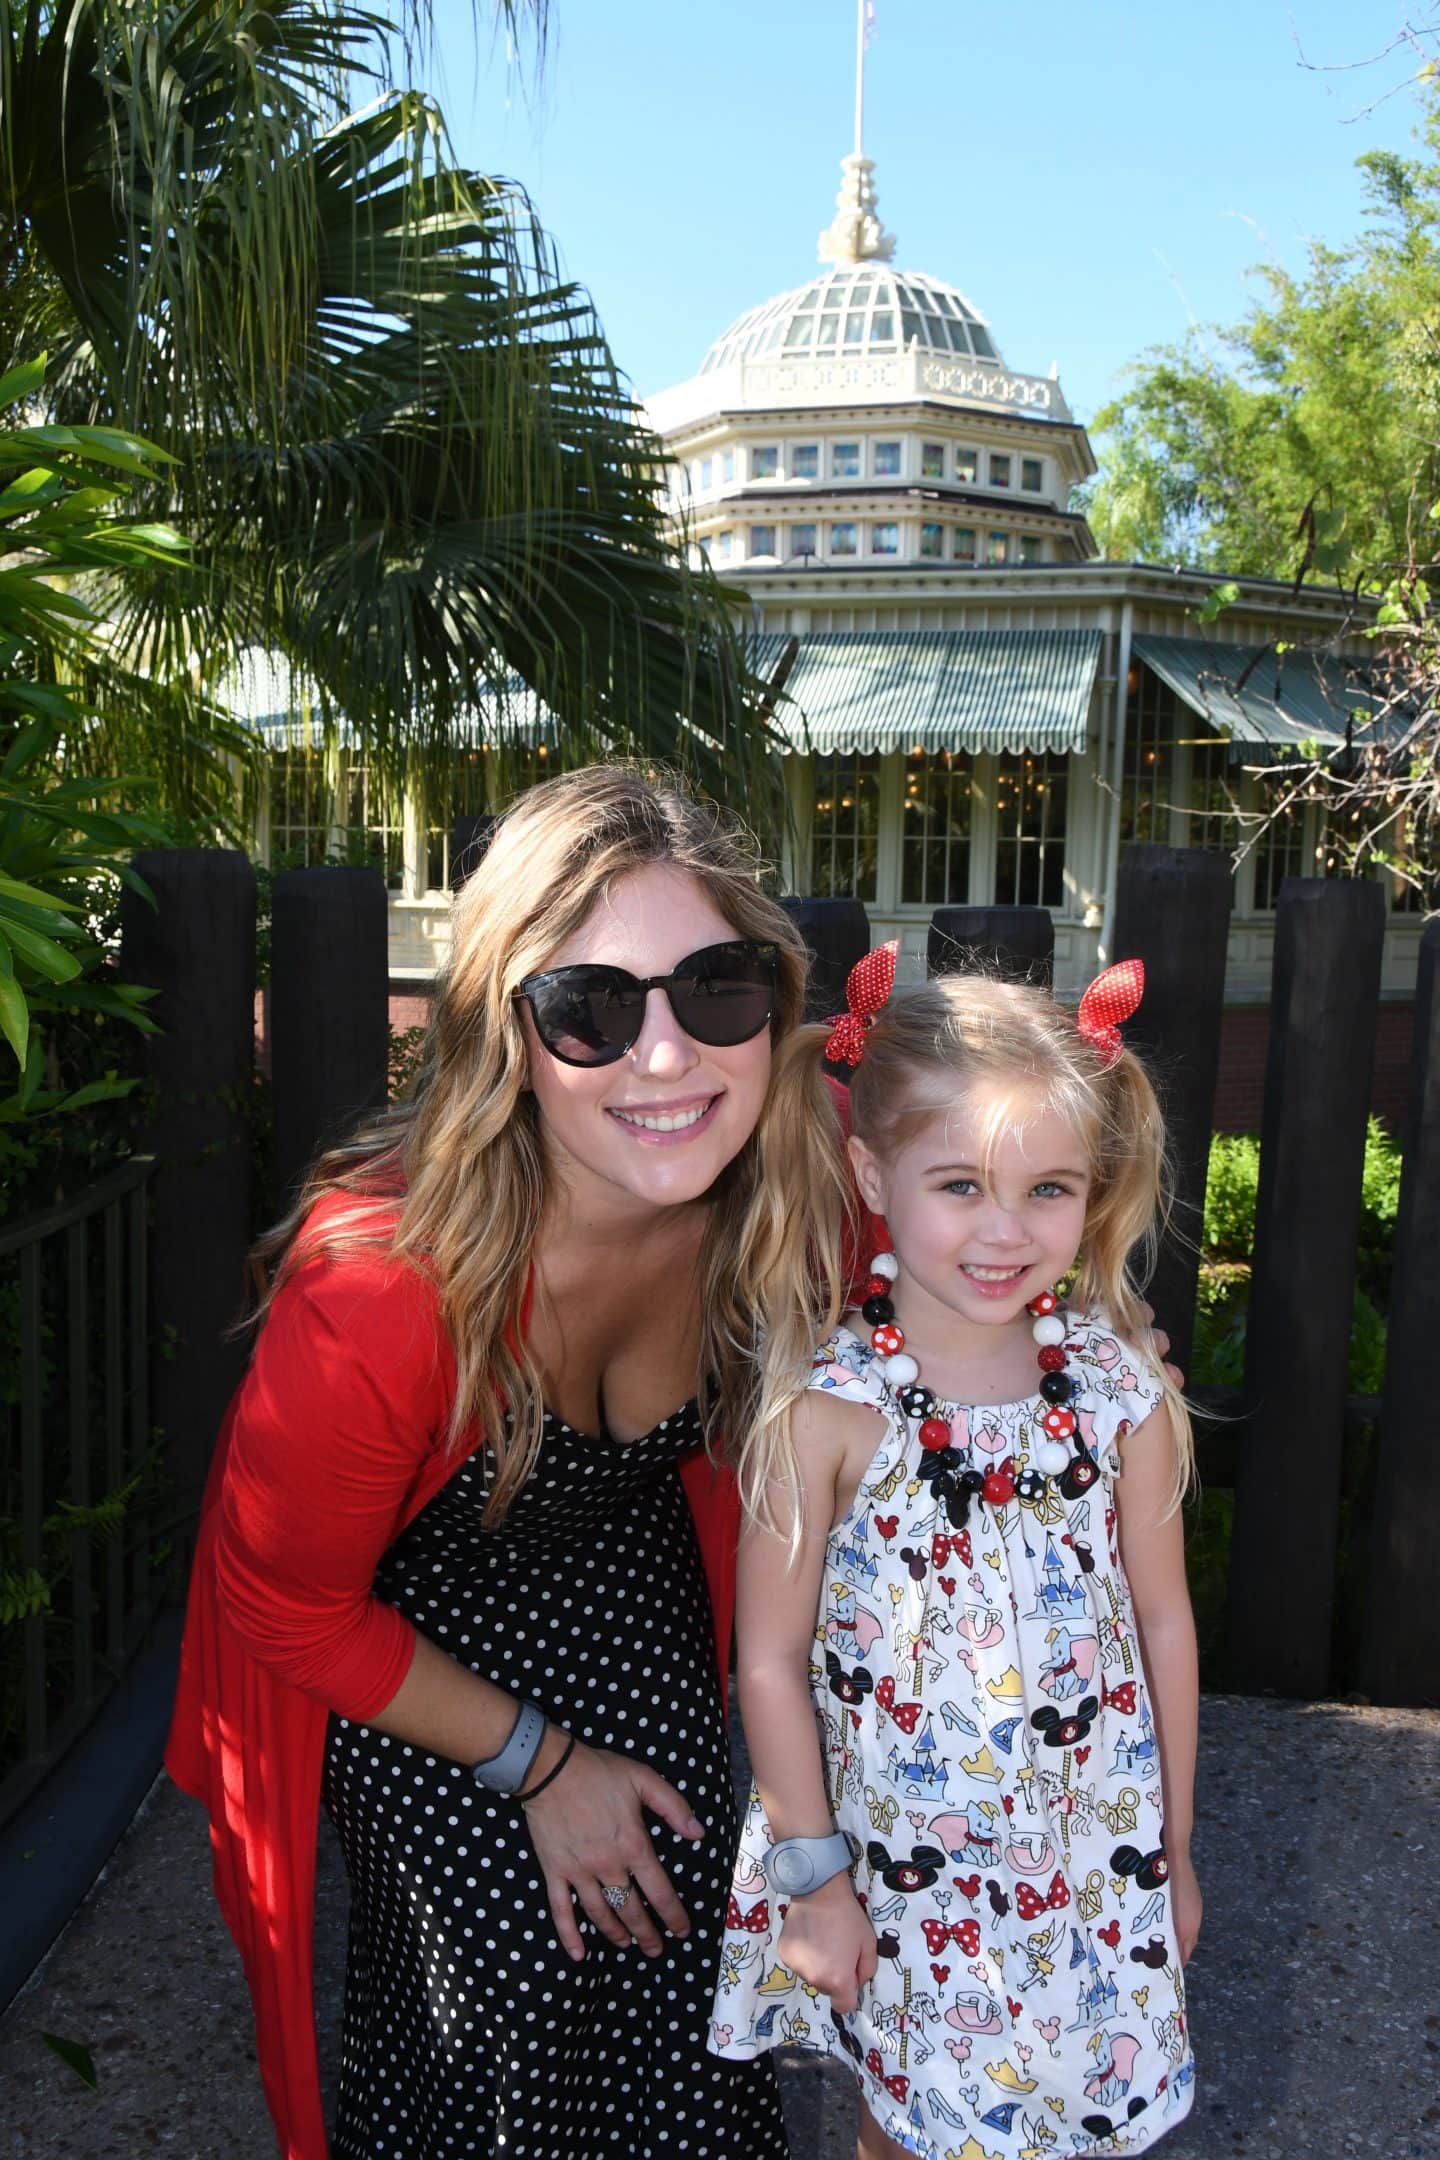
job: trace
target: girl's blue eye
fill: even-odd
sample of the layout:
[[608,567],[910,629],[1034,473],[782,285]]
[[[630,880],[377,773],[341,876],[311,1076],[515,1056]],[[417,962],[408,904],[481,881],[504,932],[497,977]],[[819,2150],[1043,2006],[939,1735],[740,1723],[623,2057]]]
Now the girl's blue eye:
[[979,1190],[975,1180],[967,1178],[960,1178],[948,1182],[944,1189],[947,1193],[956,1194],[963,1193],[967,1196]]
[[1056,1181],[1043,1181],[1032,1189],[1037,1194],[1044,1196],[1055,1195],[1064,1196],[1068,1194],[1069,1188]]

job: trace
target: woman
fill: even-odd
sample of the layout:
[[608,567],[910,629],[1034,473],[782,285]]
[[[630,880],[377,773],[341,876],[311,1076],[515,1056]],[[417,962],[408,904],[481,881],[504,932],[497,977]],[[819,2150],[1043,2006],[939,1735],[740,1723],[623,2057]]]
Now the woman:
[[717,1654],[728,1642],[736,1503],[703,1448],[750,1417],[758,1333],[832,1300],[848,1198],[838,1187],[823,1084],[787,1150],[813,1151],[813,1218],[784,1215],[772,1204],[766,1103],[772,1052],[802,1018],[805,952],[734,833],[680,793],[618,769],[592,768],[533,789],[510,811],[453,910],[454,941],[418,1099],[319,1164],[294,1214],[261,1248],[276,1272],[251,1368],[231,1408],[207,1496],[169,1768],[210,1806],[218,1894],[247,1961],[266,2087],[285,2160],[324,2160],[308,1963],[315,1809],[321,1789],[345,1851],[353,1904],[335,2160],[669,2152],[738,2160],[786,2151],[772,2069],[708,2056],[704,2042],[736,1829]]

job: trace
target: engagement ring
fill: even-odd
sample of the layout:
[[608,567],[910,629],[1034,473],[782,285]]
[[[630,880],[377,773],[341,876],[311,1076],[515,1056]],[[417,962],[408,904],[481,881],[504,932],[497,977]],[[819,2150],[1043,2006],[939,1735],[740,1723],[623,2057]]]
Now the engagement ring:
[[607,1905],[612,1911],[619,1912],[624,1906],[632,1894],[633,1885],[628,1884],[622,1887],[602,1885],[602,1895]]

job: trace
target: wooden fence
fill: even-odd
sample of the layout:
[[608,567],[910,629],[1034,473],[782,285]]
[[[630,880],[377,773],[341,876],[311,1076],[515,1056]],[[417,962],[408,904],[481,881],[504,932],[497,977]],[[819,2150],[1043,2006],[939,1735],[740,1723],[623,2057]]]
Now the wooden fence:
[[[1201,1474],[1235,1489],[1229,1623],[1237,1684],[1312,1699],[1328,1692],[1356,1227],[1383,923],[1378,889],[1362,882],[1289,880],[1280,893],[1246,1379],[1221,1422],[1202,1428]],[[151,1362],[149,1415],[162,1440],[173,1504],[194,1512],[222,1410],[245,1354],[226,1332],[236,1313],[251,1219],[252,1148],[245,1103],[253,1084],[255,883],[248,861],[221,850],[148,853],[138,864],[159,905],[126,907],[122,959],[125,976],[156,987],[163,1030],[149,1051],[161,1105],[154,1130],[149,1275],[151,1310],[167,1326],[166,1354]],[[1432,1595],[1431,1527],[1440,1519],[1440,1460],[1422,1365],[1440,1291],[1440,923],[1422,937],[1414,1057],[1360,1657],[1363,1684],[1375,1701],[1440,1704],[1440,1603]],[[1225,859],[1200,851],[1138,846],[1121,862],[1113,956],[1144,959],[1148,991],[1129,1033],[1151,1063],[1174,1134],[1180,1192],[1151,1295],[1183,1364],[1191,1353],[1201,1214],[1219,1045],[1230,887]],[[271,1046],[278,1181],[287,1190],[321,1144],[386,1094],[387,908],[378,872],[325,869],[280,873],[273,888]],[[1054,927],[1041,909],[937,910],[928,947],[932,972],[979,962],[1048,980]],[[814,955],[813,1013],[837,1011],[849,966],[871,942],[864,908],[854,901],[787,901]]]

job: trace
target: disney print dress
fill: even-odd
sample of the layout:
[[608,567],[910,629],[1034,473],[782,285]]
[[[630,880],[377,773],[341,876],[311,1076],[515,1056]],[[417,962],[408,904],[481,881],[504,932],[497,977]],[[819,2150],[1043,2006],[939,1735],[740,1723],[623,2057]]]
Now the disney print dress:
[[[921,1470],[924,1454],[867,1341],[843,1325],[818,1349],[810,1385],[873,1407],[884,1432],[848,1514],[829,1539],[810,1675],[832,1811],[861,1853],[852,1876],[876,1929],[880,1963],[853,2016],[841,2016],[776,1959],[785,1906],[769,1892],[761,1868],[771,1831],[753,1790],[737,1855],[710,2044],[730,2059],[797,2044],[848,2058],[870,2111],[889,2135],[924,2160],[1032,2160],[1144,2150],[1188,2112],[1194,2095],[1183,1981],[1168,1895],[1157,1743],[1117,1539],[1113,1491],[1120,1437],[1152,1411],[1163,1392],[1141,1357],[1098,1320],[1067,1314],[1067,1368],[1080,1384],[1072,1405],[1100,1478],[1069,1503],[1050,1480],[1034,1500],[975,1504],[958,1530]],[[941,1406],[975,1467],[1026,1466],[1042,1404],[1035,1398],[996,1407]]]

